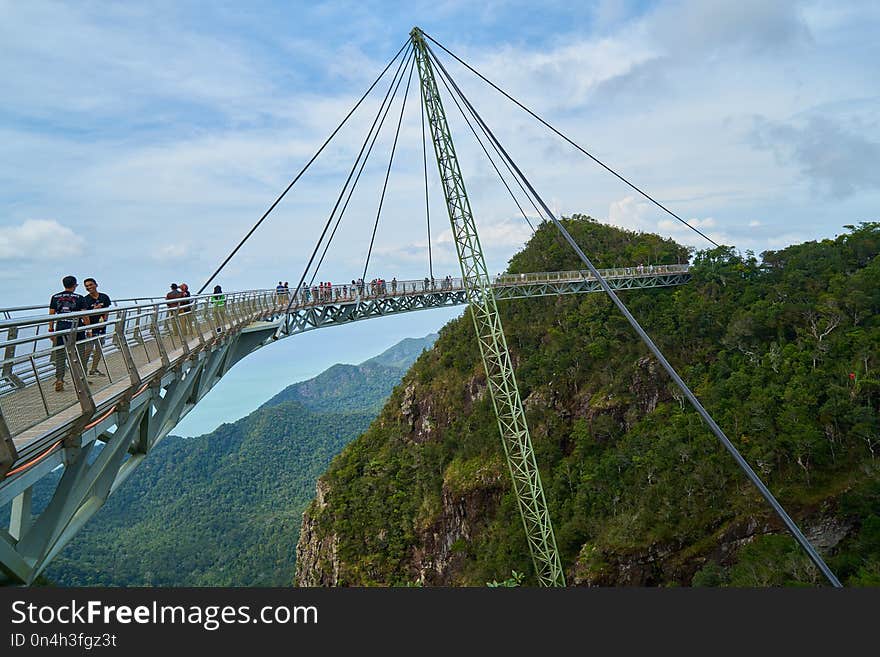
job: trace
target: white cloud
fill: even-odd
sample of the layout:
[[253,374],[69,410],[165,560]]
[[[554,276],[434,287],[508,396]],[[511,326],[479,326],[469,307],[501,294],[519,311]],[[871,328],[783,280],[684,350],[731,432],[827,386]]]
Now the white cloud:
[[[380,3],[368,10],[330,1],[314,8],[197,9],[183,2],[152,7],[0,2],[0,95],[5,101],[0,138],[7,156],[0,161],[0,212],[10,227],[0,229],[0,256],[9,261],[31,217],[59,217],[64,223],[51,244],[34,244],[42,252],[56,248],[58,235],[85,234],[100,252],[100,280],[126,281],[133,261],[157,280],[205,280],[340,121],[406,36],[400,11]],[[880,197],[875,168],[852,168],[878,154],[880,99],[865,94],[876,87],[878,9],[816,0],[800,3],[676,1],[652,6],[609,0],[596,2],[597,23],[496,30],[498,21],[513,22],[510,3],[492,3],[477,22],[460,20],[473,4],[457,0],[416,5],[425,15],[418,23],[475,67],[617,171],[721,243],[762,250],[788,239],[814,239],[838,233],[841,224],[874,217]],[[659,231],[704,249],[709,245],[560,140],[437,50],[458,82],[536,188],[557,214],[587,213],[632,230]],[[299,277],[385,89],[379,88],[222,273],[224,287],[256,286]],[[415,93],[410,99],[372,259],[383,269],[394,267],[397,277],[422,275],[427,265],[424,240],[421,134]],[[450,103],[445,104],[490,270],[502,266],[529,236],[523,220],[502,220],[518,212]],[[370,162],[382,171],[365,173],[323,269],[331,279],[350,279],[363,266],[397,111],[393,111]],[[445,213],[428,145],[437,268],[457,267]],[[42,287],[16,263],[21,283],[15,294],[43,294]],[[539,23],[545,13],[585,16],[554,2],[531,15]],[[846,197],[817,198],[809,186],[818,182]],[[756,148],[755,116],[764,118],[766,145]],[[289,29],[278,35],[267,27],[289,18]],[[533,211],[513,185],[525,211]]]
[[727,48],[736,48],[742,51],[762,53],[779,51],[807,43],[812,37],[801,11],[801,3],[790,0],[777,0],[770,2],[763,0],[682,0],[662,5],[649,19],[652,36],[670,51],[686,57],[701,56]]
[[[509,219],[505,218],[480,223],[477,230],[481,244],[484,248],[513,247],[522,247],[531,235],[531,231],[522,219]],[[453,244],[454,242],[451,229],[446,229],[439,234],[437,240],[438,244]]]
[[782,163],[795,163],[803,175],[814,183],[817,190],[828,193],[835,198],[843,198],[865,189],[880,190],[880,169],[876,166],[880,158],[880,140],[867,139],[861,129],[865,126],[856,124],[852,130],[825,116],[812,116],[805,122],[789,123],[756,119],[754,135],[758,147],[771,150]]
[[[737,241],[731,234],[719,229],[718,222],[714,217],[699,218],[695,217],[685,218],[686,225],[673,217],[662,213],[652,205],[633,195],[629,195],[610,204],[608,214],[608,223],[634,232],[648,232],[671,238],[682,244],[693,246],[699,249],[711,248],[711,244],[696,232],[697,230],[719,244],[735,245]],[[749,225],[758,225],[755,221]]]
[[31,260],[36,261],[47,260],[68,259],[81,255],[86,241],[69,228],[54,220],[36,219],[27,219],[19,226],[0,227],[0,260]]
[[[154,253],[153,257],[160,262],[167,262],[184,261],[191,256],[190,244],[183,242],[171,242],[173,243],[163,245]],[[172,232],[167,234],[167,237],[174,239],[174,233]]]

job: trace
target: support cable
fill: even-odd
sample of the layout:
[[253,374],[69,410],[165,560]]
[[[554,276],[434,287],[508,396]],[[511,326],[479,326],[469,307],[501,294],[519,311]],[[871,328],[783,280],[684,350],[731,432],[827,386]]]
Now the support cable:
[[[300,294],[303,283],[310,269],[319,248],[323,240],[332,221],[333,215],[341,200],[341,195],[337,200],[335,205],[333,211],[328,219],[305,268],[293,295],[291,296],[284,312],[289,313],[291,307]],[[388,95],[393,87],[395,94],[400,82],[397,77],[403,69],[408,56],[401,59],[400,63],[384,100],[374,121],[373,125],[375,125],[385,105]],[[366,139],[350,172],[344,188],[345,189],[354,171],[366,145]],[[282,325],[282,330],[286,332],[286,323]],[[395,80],[397,83],[395,87]]]
[[539,202],[560,232],[603,289],[658,360],[710,429],[720,441],[787,527],[789,531],[828,580],[835,587],[842,586],[837,578],[801,531],[700,402],[618,296],[584,253],[570,234],[555,216],[494,135],[443,67],[442,63],[434,56],[434,60],[450,81],[464,101],[511,164]]
[[[535,229],[504,177],[501,173],[464,111],[459,103],[455,93],[454,94],[441,71],[440,79],[474,136],[493,168],[516,205],[520,211],[524,219],[534,234]],[[541,219],[545,219],[542,214],[524,188],[521,182],[510,169],[510,167],[503,158],[502,159],[509,172],[529,200]],[[495,152],[500,156],[496,147]]]
[[362,279],[365,280],[373,246],[383,205],[398,140],[406,103],[408,96],[413,73],[415,66],[415,57],[413,57],[409,72],[406,88],[403,97],[396,131],[387,168],[375,222],[365,264]]
[[651,196],[583,148],[531,110],[461,59],[428,34],[424,33],[427,38],[484,81],[568,143],[585,155],[665,212],[690,229],[698,234],[716,247],[721,246],[698,229],[687,222]]
[[426,110],[424,101],[424,97],[419,93],[421,109],[420,115],[421,120],[423,155],[424,172],[426,217],[427,225],[427,238],[429,265],[429,274],[432,280],[434,278],[432,262],[431,239],[430,217],[428,172],[427,159],[425,122],[425,116]]
[[[375,121],[364,143],[372,139],[365,155],[360,162],[360,167],[354,181],[348,189],[348,194],[334,226],[308,284],[311,287],[319,271],[351,199],[380,133],[392,105],[397,89],[395,90],[386,106],[384,100],[381,109],[382,115],[377,127]],[[346,186],[341,190],[339,199],[344,194],[348,181],[346,181]],[[397,73],[392,83],[397,82]],[[386,93],[386,102],[389,97]],[[355,166],[359,163],[356,159]]]
[[[484,136],[488,139],[495,152],[504,164],[507,170],[516,182],[520,189],[529,201],[539,217],[543,221],[550,221],[550,219],[546,217],[538,207],[532,197],[525,188],[519,178],[513,171],[507,161],[498,150],[498,148],[490,138],[481,124],[478,121],[477,124]],[[443,83],[457,107],[464,117],[464,113],[456,97],[457,94],[451,89],[445,77],[445,70],[440,67],[433,53],[429,49],[429,57],[438,64],[438,67],[441,68],[439,76],[440,79]],[[561,234],[557,230],[554,235],[557,242],[564,250],[566,248],[566,244]],[[526,221],[532,229],[533,234],[536,232],[531,223],[525,215],[515,197],[514,201],[520,209],[526,219]],[[465,119],[472,131],[474,130],[466,116]],[[491,161],[492,159],[487,152],[487,156]],[[477,139],[480,141],[478,136]]]
[[200,295],[215,278],[283,198],[325,148],[360,105],[395,61],[409,44],[409,39],[386,66],[333,132],[269,208],[201,287],[195,295]]

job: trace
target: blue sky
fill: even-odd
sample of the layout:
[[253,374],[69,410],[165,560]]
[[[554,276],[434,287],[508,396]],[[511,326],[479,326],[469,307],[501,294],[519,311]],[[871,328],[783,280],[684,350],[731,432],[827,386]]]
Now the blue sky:
[[[112,297],[164,293],[171,281],[200,285],[288,183],[418,25],[535,111],[719,242],[758,252],[839,234],[845,224],[880,218],[880,39],[880,4],[873,2],[790,2],[687,0],[676,2],[295,2],[204,3],[0,2],[0,278],[0,307],[46,301],[63,275],[94,276]],[[623,227],[666,234],[702,249],[706,245],[444,57],[446,65],[549,204],[558,213],[582,212]],[[297,281],[379,103],[376,93],[219,277],[225,289],[264,287],[283,279]],[[410,97],[368,277],[422,277],[427,265],[419,119],[415,93]],[[441,311],[322,332],[310,339],[307,359],[292,339],[278,346],[273,362],[290,362],[268,394],[291,382],[285,371],[314,375],[335,361],[360,362],[404,337],[433,332],[457,312]],[[500,271],[530,232],[471,137],[447,107],[490,270]],[[393,133],[390,118],[318,279],[351,280],[363,267]],[[432,219],[435,272],[442,276],[458,269],[433,170]]]

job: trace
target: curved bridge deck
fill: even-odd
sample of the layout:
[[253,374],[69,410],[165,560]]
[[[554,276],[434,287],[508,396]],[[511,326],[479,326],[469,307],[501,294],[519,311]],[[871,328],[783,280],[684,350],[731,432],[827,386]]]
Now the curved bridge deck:
[[[121,301],[108,311],[106,322],[90,326],[107,331],[105,336],[87,333],[83,328],[48,334],[49,315],[43,314],[46,306],[1,310],[8,319],[0,323],[3,353],[0,389],[0,507],[13,502],[9,532],[0,528],[0,568],[11,580],[30,582],[147,454],[178,423],[238,360],[273,341],[301,332],[399,313],[467,304],[460,279],[397,281],[358,289],[349,285],[305,290],[291,303],[289,297],[267,290],[227,293],[221,307],[208,295],[189,298],[189,308],[170,308],[165,299],[135,299]],[[573,271],[497,276],[490,284],[498,300],[601,291],[599,283],[586,272]],[[662,265],[604,270],[601,274],[615,290],[681,285],[689,280],[688,265]],[[34,520],[30,505],[32,485],[61,464],[66,468],[51,504]],[[62,359],[66,370],[64,391],[55,391],[56,366]],[[51,337],[63,333],[71,337],[60,345]],[[96,440],[104,443],[104,448],[91,453]],[[101,374],[89,374],[94,365]],[[66,315],[72,319],[88,313]]]

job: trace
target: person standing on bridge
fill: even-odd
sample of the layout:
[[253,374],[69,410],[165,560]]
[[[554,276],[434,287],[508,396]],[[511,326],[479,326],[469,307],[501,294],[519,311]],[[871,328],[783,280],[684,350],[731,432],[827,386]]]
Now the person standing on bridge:
[[190,297],[192,296],[187,283],[181,283],[179,288],[182,294],[181,298],[185,300],[180,302],[178,308],[181,327],[184,336],[195,335],[195,330],[193,324],[193,306],[194,302]]
[[[77,340],[83,335],[78,332],[75,338],[69,331],[73,326],[73,320],[60,320],[50,321],[48,327],[49,332],[65,332],[53,337],[53,341],[55,348],[52,353],[52,359],[55,365],[55,392],[64,392],[64,379],[66,368],[66,351],[65,346],[70,339]],[[75,292],[78,283],[76,277],[69,275],[62,279],[64,290],[55,294],[50,298],[49,309],[50,316],[78,312],[86,309],[83,297]],[[87,317],[84,323],[88,323]]]
[[218,333],[222,332],[226,321],[225,302],[226,298],[222,291],[222,287],[219,285],[215,285],[211,298],[211,302],[213,306],[214,319],[217,326],[217,331]]
[[[92,338],[83,344],[83,366],[89,366],[89,357],[93,354],[92,362],[88,370],[88,376],[106,376],[97,368],[103,355],[102,347],[107,326],[100,326],[92,329]],[[83,298],[85,310],[107,309],[111,306],[111,298],[106,294],[98,291],[97,281],[93,278],[85,278],[84,283],[87,293]],[[91,315],[90,320],[91,325],[105,323],[108,318],[108,313],[104,312],[99,315]]]
[[170,283],[170,290],[165,297],[168,301],[167,305],[169,309],[165,323],[169,324],[169,333],[176,333],[180,338],[180,331],[177,327],[177,315],[179,311],[179,301],[176,301],[184,296],[177,283]]

